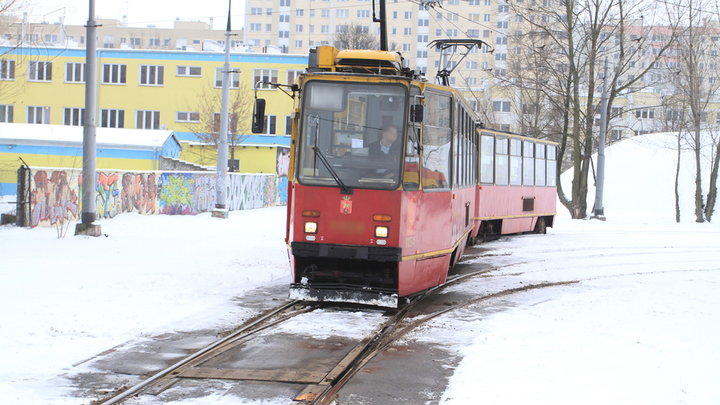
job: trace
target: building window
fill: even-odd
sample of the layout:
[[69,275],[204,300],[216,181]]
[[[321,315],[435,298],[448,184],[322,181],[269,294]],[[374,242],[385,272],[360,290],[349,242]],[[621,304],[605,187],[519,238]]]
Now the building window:
[[251,13],[249,13],[253,16],[257,16],[262,15],[262,8],[251,8]]
[[157,66],[153,65],[140,65],[140,85],[144,85],[161,86],[164,84],[164,66],[160,65]]
[[290,0],[280,0],[280,7],[290,7]]
[[329,18],[330,16],[330,10],[326,9],[322,9],[324,10],[321,10],[321,17],[325,18]]
[[498,7],[498,13],[508,13],[509,11],[509,5],[505,4],[499,4]]
[[14,80],[15,76],[15,60],[6,60],[2,59],[4,60],[0,60],[0,80]]
[[30,61],[28,71],[28,80],[33,81],[45,81],[47,82],[52,81],[52,62],[46,62]]
[[295,43],[295,47],[298,48],[302,48],[303,46],[303,41],[301,40],[296,40]]
[[300,75],[305,71],[301,70],[294,70],[288,69],[287,72],[287,78],[286,83],[291,84],[295,83],[295,82]]
[[147,41],[149,41],[149,46],[152,47],[159,47],[160,45],[160,39],[158,38],[151,38]]
[[101,119],[100,126],[106,128],[124,128],[124,110],[106,109],[101,109]]
[[85,108],[64,108],[63,121],[63,125],[76,126],[84,126],[84,118]]
[[259,89],[276,89],[271,87],[267,82],[278,83],[278,69],[254,69],[254,78],[253,83],[257,83],[262,81],[266,82],[260,85]]
[[509,26],[508,21],[498,21],[497,24],[497,28],[502,29],[507,29]]
[[304,9],[297,9],[296,12],[296,16],[298,17],[302,17],[304,13]]
[[287,22],[289,23],[290,21],[290,15],[288,14],[279,14],[279,21],[280,23]]
[[262,24],[258,23],[251,23],[250,26],[250,31],[253,32],[260,32],[262,28]]
[[645,118],[654,119],[654,108],[647,108],[643,109],[640,109],[636,110],[636,118],[640,119]]
[[[237,89],[241,86],[239,84],[240,76],[240,72],[235,71],[230,74],[230,83],[229,87],[233,89]],[[215,87],[220,89],[223,85],[222,81],[223,79],[223,74],[222,67],[215,67]]]
[[135,47],[141,47],[141,42],[142,42],[141,38],[131,38],[130,44]]
[[370,18],[370,10],[357,10],[356,14],[357,18]]
[[66,83],[84,83],[86,79],[85,67],[85,63],[66,63]]
[[14,106],[12,105],[0,105],[0,123],[10,123],[14,122]]
[[293,123],[292,117],[288,115],[287,117],[286,115],[285,126],[285,135],[287,136],[291,136],[292,134],[292,121]]
[[491,15],[489,14],[484,14],[483,19],[484,22],[490,22],[491,20]]
[[156,130],[160,128],[160,111],[156,111],[136,110],[136,128],[139,129],[156,129]]
[[50,106],[27,106],[27,123],[32,124],[50,124]]
[[176,75],[179,76],[197,77],[201,77],[201,71],[202,71],[201,67],[197,66],[177,66]]
[[297,24],[296,27],[295,32],[300,33],[304,32],[303,31],[303,25],[299,24]]
[[[266,24],[265,31],[267,32],[271,32],[272,30],[272,24]],[[312,33],[312,28],[311,31]]]
[[479,38],[479,30],[475,29],[471,29],[467,31],[467,36],[470,38]]
[[349,10],[345,9],[337,9],[336,12],[336,17],[341,18],[348,18],[349,16]]
[[510,112],[511,105],[510,101],[493,101],[493,112]]
[[429,38],[429,36],[427,35],[418,35],[418,42],[421,43],[427,43]]
[[407,36],[411,36],[412,34],[412,29],[410,28],[404,28],[404,35]]
[[177,112],[176,113],[176,122],[184,122],[195,123],[200,122],[200,113],[198,112],[191,112],[179,111]]
[[321,33],[329,33],[329,25],[321,25]]
[[103,64],[103,76],[102,83],[107,84],[126,84],[126,70],[127,66],[123,64]]
[[275,135],[276,133],[276,116],[274,115],[266,115],[265,117],[263,131],[261,134],[268,135]]
[[405,12],[404,13],[404,19],[407,20],[412,20],[412,13],[411,11],[407,11]]
[[406,43],[404,44],[403,45],[403,52],[410,52],[411,50],[411,45],[412,44]]

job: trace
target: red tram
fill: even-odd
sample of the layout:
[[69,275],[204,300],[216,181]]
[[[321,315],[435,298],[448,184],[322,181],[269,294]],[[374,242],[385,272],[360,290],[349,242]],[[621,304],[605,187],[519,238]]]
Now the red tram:
[[[403,67],[400,54],[384,51],[339,50],[325,45],[311,53],[309,67],[292,88],[297,96],[294,109],[288,196],[287,240],[294,281],[290,288],[290,296],[295,299],[350,302],[384,306],[397,306],[400,299],[444,283],[449,269],[462,257],[465,247],[486,236],[533,231],[544,233],[546,226],[552,226],[555,213],[556,143],[481,128],[473,111],[455,88],[429,83]],[[253,124],[262,130],[264,100],[257,101]]]

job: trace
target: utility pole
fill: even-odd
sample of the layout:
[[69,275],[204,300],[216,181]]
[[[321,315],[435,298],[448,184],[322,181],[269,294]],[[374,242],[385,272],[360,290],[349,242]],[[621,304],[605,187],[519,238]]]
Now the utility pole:
[[229,110],[229,86],[231,70],[230,65],[231,12],[231,0],[229,0],[229,6],[225,46],[225,58],[222,75],[223,78],[222,91],[220,132],[218,136],[217,165],[216,180],[216,203],[215,208],[212,212],[212,217],[222,218],[224,219],[228,218],[228,210],[226,204],[226,182],[228,174],[228,132]]
[[76,225],[75,235],[99,236],[102,234],[100,225],[94,224],[96,213],[96,125],[95,121],[96,113],[96,97],[97,71],[96,67],[97,29],[95,18],[95,0],[89,0],[89,17],[86,28],[86,35],[87,41],[85,70],[86,74],[85,93],[85,106],[83,132],[82,208],[81,217],[81,222]]
[[604,183],[605,157],[605,153],[606,135],[607,127],[606,123],[607,119],[607,103],[608,99],[607,90],[607,78],[608,62],[606,57],[604,67],[601,101],[600,135],[599,137],[598,154],[596,184],[596,191],[593,218],[605,220],[603,203]]

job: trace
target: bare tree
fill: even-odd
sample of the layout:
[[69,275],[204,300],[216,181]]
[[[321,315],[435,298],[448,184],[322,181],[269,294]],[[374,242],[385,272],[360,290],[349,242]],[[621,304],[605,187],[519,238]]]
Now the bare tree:
[[359,23],[351,22],[350,24],[337,26],[337,30],[333,36],[333,46],[339,50],[354,49],[379,49],[379,44],[375,37],[370,30],[370,26],[364,26]]
[[[221,90],[206,85],[193,103],[188,103],[187,122],[185,126],[196,138],[200,143],[211,145],[216,151],[219,143],[220,132]],[[228,136],[228,145],[230,149],[230,160],[234,163],[235,148],[249,137],[253,100],[252,90],[246,85],[242,85],[237,89],[232,89],[230,94]],[[204,156],[199,156],[201,165],[211,162],[203,162]],[[231,163],[229,171],[235,171],[235,165]]]
[[717,72],[709,70],[710,65],[718,66],[718,47],[715,41],[709,40],[708,35],[717,35],[718,29],[711,25],[711,15],[706,11],[711,4],[702,1],[690,0],[685,4],[666,3],[668,13],[678,33],[677,51],[680,62],[672,80],[676,94],[687,108],[687,116],[685,128],[695,160],[695,220],[700,223],[711,219],[716,199],[717,189],[716,185],[717,179],[718,154],[719,150],[717,139],[711,139],[714,146],[710,152],[712,163],[710,191],[705,202],[703,201],[702,184],[702,160],[703,138],[709,129],[706,125],[709,101],[717,96],[720,83],[717,78]]
[[[648,10],[633,0],[562,0],[557,1],[544,0],[527,4],[513,1],[511,7],[515,13],[521,15],[529,32],[521,33],[523,46],[517,58],[519,65],[509,71],[520,72],[506,82],[518,88],[522,100],[530,100],[530,112],[534,103],[546,103],[561,114],[547,114],[543,126],[540,117],[533,117],[536,131],[557,131],[556,141],[560,143],[558,161],[558,176],[562,173],[561,166],[568,147],[572,148],[573,181],[571,195],[567,198],[558,177],[558,195],[561,202],[570,212],[573,218],[585,218],[587,211],[588,180],[592,155],[597,145],[596,114],[599,114],[600,70],[606,58],[612,60],[613,65],[608,102],[608,120],[621,115],[616,110],[613,116],[613,103],[617,97],[636,90],[642,85],[641,79],[649,70],[649,66],[638,67],[645,54],[641,51],[644,38],[626,27],[624,22],[635,19]],[[651,62],[658,59],[669,45],[665,44],[659,52],[650,56]]]

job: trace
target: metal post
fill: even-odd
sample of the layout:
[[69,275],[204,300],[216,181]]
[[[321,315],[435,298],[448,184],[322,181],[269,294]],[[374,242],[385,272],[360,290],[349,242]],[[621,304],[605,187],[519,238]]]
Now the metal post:
[[607,126],[606,124],[607,118],[607,104],[608,100],[607,91],[607,77],[608,63],[607,58],[605,60],[603,78],[603,83],[601,99],[601,107],[600,130],[598,150],[597,172],[596,185],[596,192],[594,210],[594,217],[600,219],[604,219],[603,195],[604,191],[605,150]]
[[96,70],[97,28],[95,18],[95,0],[89,0],[89,19],[86,27],[87,37],[85,73],[86,71],[85,96],[85,106],[83,132],[83,157],[82,202],[81,223],[76,225],[75,235],[101,236],[101,226],[92,223],[96,220],[96,204],[95,200],[96,184],[96,127],[95,123],[96,111]]
[[231,0],[229,2],[228,20],[226,32],[225,51],[225,58],[222,75],[222,93],[220,125],[220,132],[218,136],[217,162],[216,183],[216,203],[215,208],[212,213],[212,217],[228,218],[228,212],[226,206],[226,181],[228,174],[228,136],[229,106],[229,87],[231,75],[230,58],[231,18]]
[[381,51],[388,51],[387,21],[386,14],[386,0],[379,0],[380,8],[380,24],[381,38],[380,43]]

